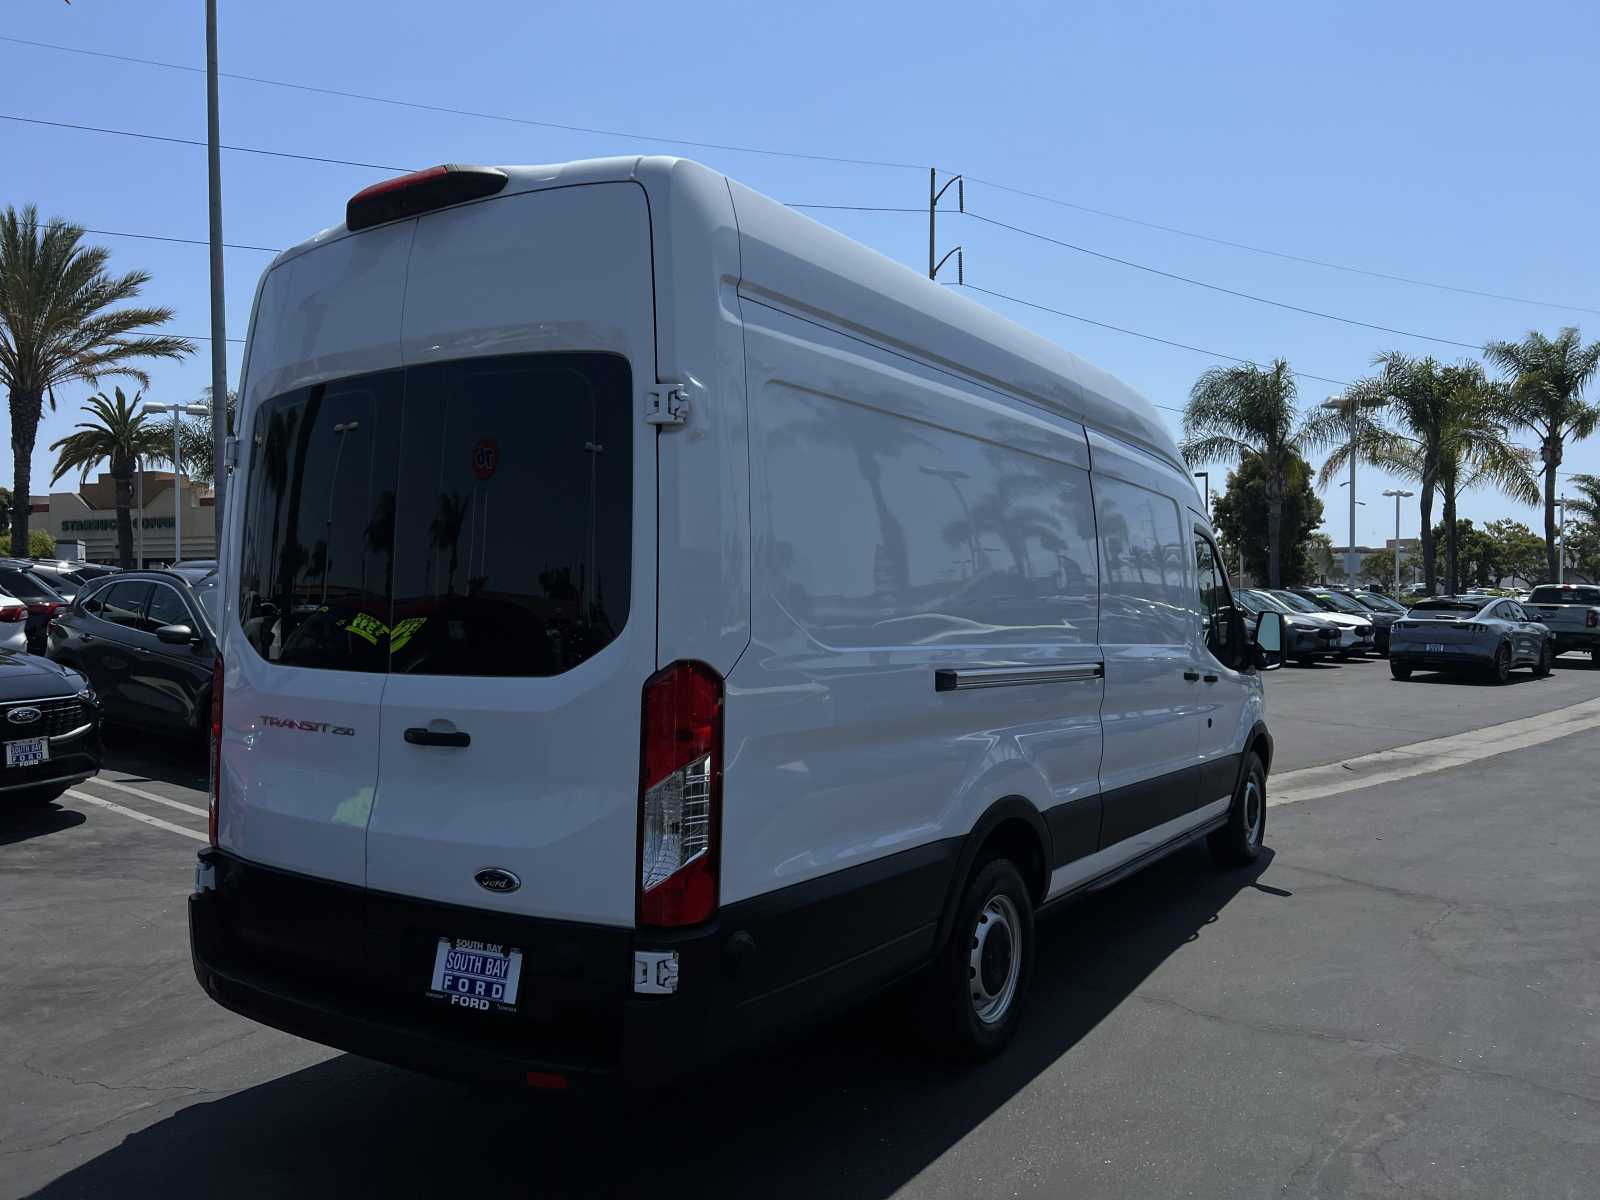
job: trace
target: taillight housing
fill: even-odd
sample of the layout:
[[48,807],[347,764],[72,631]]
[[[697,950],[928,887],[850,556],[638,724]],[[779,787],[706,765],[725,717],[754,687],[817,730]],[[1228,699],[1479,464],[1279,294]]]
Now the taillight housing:
[[1600,627],[1600,610],[1592,609],[1587,610],[1585,623],[1587,627],[1591,628]]
[[208,830],[209,842],[215,847],[218,843],[218,824],[220,789],[220,753],[222,740],[224,684],[224,662],[219,653],[213,663],[210,726]]
[[346,227],[352,232],[448,206],[494,195],[506,187],[509,178],[505,172],[492,168],[471,165],[445,164],[383,181],[360,191],[347,202]]
[[716,913],[719,897],[724,685],[721,675],[704,663],[680,660],[650,678],[643,688],[639,806],[639,865],[636,913],[639,927],[674,927],[698,924]]
[[12,623],[25,621],[29,614],[28,607],[21,605],[9,605],[0,607],[0,622]]

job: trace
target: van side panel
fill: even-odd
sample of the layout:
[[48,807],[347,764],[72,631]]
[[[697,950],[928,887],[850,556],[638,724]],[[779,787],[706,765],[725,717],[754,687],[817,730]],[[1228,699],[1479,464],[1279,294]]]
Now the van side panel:
[[[365,830],[378,772],[378,714],[385,678],[382,674],[304,669],[267,663],[248,640],[241,622],[270,619],[237,610],[237,549],[224,567],[229,599],[220,642],[227,678],[221,754],[220,845],[253,861],[345,883],[363,884]],[[257,411],[271,397],[326,381],[390,371],[400,366],[400,313],[414,222],[407,221],[301,252],[271,267],[259,292],[253,319],[240,414],[240,467],[231,479],[226,545],[239,548],[247,537],[263,538],[281,514],[248,514],[243,503],[254,472],[269,470],[267,447],[253,444]],[[286,459],[280,465],[291,478],[295,462]]]
[[[722,887],[726,904],[934,843],[954,851],[988,805],[1006,796],[1021,796],[1066,833],[1065,853],[1090,853],[1097,830],[1101,687],[1096,624],[1097,574],[1086,442],[1081,426],[984,391],[862,341],[745,298],[752,450],[753,644],[729,679]],[[998,667],[1078,668],[1076,681],[940,691],[934,673]],[[905,933],[863,910],[858,919],[883,942]],[[1086,820],[1058,819],[1074,806]]]
[[1124,444],[1090,430],[1102,579],[1100,631],[1105,660],[1104,751],[1100,777],[1105,801],[1100,845],[1107,847],[1188,813],[1198,802],[1198,716],[1204,684],[1194,636],[1200,622],[1186,502],[1193,488],[1165,463]]
[[703,660],[726,674],[749,643],[749,463],[743,339],[738,302],[739,240],[726,178],[685,160],[645,158],[636,172],[650,199],[657,330],[657,379],[683,384],[690,404],[687,424],[652,435],[658,451],[659,495],[658,666],[680,659]]

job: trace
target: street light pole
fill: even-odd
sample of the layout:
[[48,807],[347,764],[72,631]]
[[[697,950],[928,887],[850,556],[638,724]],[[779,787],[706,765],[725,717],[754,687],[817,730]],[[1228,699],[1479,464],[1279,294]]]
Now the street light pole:
[[1394,576],[1395,582],[1395,595],[1398,600],[1401,588],[1400,560],[1401,556],[1400,536],[1401,504],[1401,499],[1412,497],[1416,493],[1397,489],[1385,490],[1382,495],[1395,497],[1395,548],[1394,552],[1395,568]]
[[1557,584],[1564,583],[1564,542],[1565,508],[1566,499],[1564,495],[1556,498],[1555,504],[1560,508],[1560,515],[1557,533]]
[[1194,473],[1194,477],[1199,478],[1204,480],[1205,511],[1208,519],[1210,518],[1211,511],[1209,489],[1209,471],[1200,471]]
[[1330,398],[1322,404],[1322,408],[1341,413],[1347,419],[1350,442],[1348,447],[1349,459],[1349,537],[1345,557],[1346,582],[1353,580],[1356,572],[1356,458],[1356,445],[1358,434],[1358,415],[1361,408],[1383,407],[1384,401],[1347,396]]
[[[199,416],[209,415],[212,410],[202,405],[147,404],[144,411],[157,414],[171,414],[173,422],[173,468],[175,563],[182,560],[181,531],[181,448],[180,441],[181,427],[180,416],[184,414]],[[215,464],[216,471],[220,471],[221,464],[219,459]]]
[[224,500],[227,481],[225,446],[227,435],[227,350],[224,293],[222,209],[220,169],[217,30],[216,0],[206,0],[207,99],[208,119],[208,176],[211,374],[212,378],[210,414],[212,420],[215,545],[220,562],[224,520]]

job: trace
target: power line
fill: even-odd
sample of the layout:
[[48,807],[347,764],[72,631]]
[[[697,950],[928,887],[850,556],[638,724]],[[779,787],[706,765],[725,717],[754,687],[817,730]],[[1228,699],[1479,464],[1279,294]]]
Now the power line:
[[[431,104],[238,73],[221,72],[223,78],[263,85],[444,114],[604,136],[784,158],[886,168],[924,170],[926,165],[866,158],[827,155],[590,127]],[[1128,224],[1273,258],[1413,286],[1513,303],[1600,315],[1600,308],[1472,288],[1370,269],[1258,246],[1098,208],[1014,185],[968,175],[970,181],[1001,191]],[[0,35],[0,42],[201,75],[201,67],[5,35]]]
[[[1244,364],[1258,361],[1157,336],[1100,321],[1027,299],[968,283],[966,289],[1108,330],[1207,356]],[[1351,386],[1348,382],[1318,375],[1297,371],[1292,373],[1299,378],[1325,383],[1342,388]],[[1183,410],[1161,405],[1157,406],[1180,414]]]
[[[556,130],[749,154],[852,165],[902,169],[926,169],[923,165],[875,159],[829,155],[638,133],[463,109],[231,72],[218,72],[222,78],[348,99],[399,106],[415,110],[503,122]],[[204,68],[189,65],[0,35],[4,42],[173,70],[204,74]]]
[[[19,221],[19,227],[36,229],[53,225],[64,225],[78,229],[81,233],[104,237],[116,237],[202,246],[210,245],[208,240],[137,232],[91,228],[64,221],[29,223]],[[224,242],[224,248],[277,253],[281,248],[238,243]]]
[[976,213],[969,209],[963,215],[975,220],[1049,243],[1102,260],[1231,296],[1305,315],[1405,337],[1425,340],[1480,352],[1485,348],[1480,345],[1387,326],[1308,308],[1241,291],[1115,256]]
[[[207,145],[206,141],[73,123],[53,121],[10,114],[0,113],[0,119],[39,126],[92,132],[174,144],[203,147]],[[365,168],[398,173],[408,173],[416,168],[373,163],[223,144],[220,149],[234,152],[279,158]]]
[[1502,301],[1600,315],[1600,308],[1482,290],[1394,274],[1266,248],[1096,208],[1053,196],[969,175],[968,181],[1061,207],[1142,227],[1278,259],[1414,286]]

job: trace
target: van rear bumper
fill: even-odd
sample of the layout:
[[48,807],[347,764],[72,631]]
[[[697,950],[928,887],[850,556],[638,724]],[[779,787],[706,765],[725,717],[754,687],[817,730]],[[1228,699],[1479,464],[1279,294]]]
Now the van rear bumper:
[[[241,1015],[300,1037],[395,1065],[474,1082],[584,1090],[615,1084],[646,1085],[679,1076],[716,1051],[705,1036],[713,997],[708,987],[685,987],[669,997],[632,995],[633,930],[528,918],[394,897],[245,862],[221,850],[209,849],[199,855],[215,884],[189,897],[192,963],[199,983],[216,1002]],[[456,1008],[426,995],[438,936],[472,937],[521,948],[525,959],[516,1014]],[[678,949],[681,977],[710,982],[713,929],[686,937],[651,939],[649,947]]]

